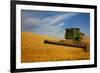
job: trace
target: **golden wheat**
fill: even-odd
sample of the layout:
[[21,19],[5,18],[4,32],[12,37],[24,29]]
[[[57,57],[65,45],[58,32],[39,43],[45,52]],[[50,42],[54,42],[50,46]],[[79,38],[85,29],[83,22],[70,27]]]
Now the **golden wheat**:
[[[83,52],[85,51],[81,48],[70,47],[64,46],[52,45],[48,44],[44,44],[44,40],[46,39],[53,40],[59,40],[61,39],[57,39],[46,36],[35,34],[34,34],[30,32],[22,32],[22,38],[21,42],[22,40],[21,45],[22,45],[21,50],[21,61],[22,63],[29,62],[42,62],[53,61],[57,61],[72,60],[79,60],[90,59],[90,53],[88,52]],[[84,39],[85,42],[89,43],[89,38],[86,38],[86,40]]]

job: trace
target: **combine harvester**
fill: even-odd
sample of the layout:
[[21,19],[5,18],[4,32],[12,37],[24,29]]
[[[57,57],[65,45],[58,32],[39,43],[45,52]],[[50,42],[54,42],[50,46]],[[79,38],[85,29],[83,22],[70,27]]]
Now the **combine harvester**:
[[90,45],[80,40],[84,39],[83,38],[85,34],[79,31],[81,30],[78,28],[68,28],[64,31],[66,31],[65,34],[65,40],[56,41],[50,40],[44,40],[44,43],[47,44],[57,45],[64,46],[74,47],[83,48],[83,50],[87,52],[88,50],[89,52],[90,47],[88,46]]

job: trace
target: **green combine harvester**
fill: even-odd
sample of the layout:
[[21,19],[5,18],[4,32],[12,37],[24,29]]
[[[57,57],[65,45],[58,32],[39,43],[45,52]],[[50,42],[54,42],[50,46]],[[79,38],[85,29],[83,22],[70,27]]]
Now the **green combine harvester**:
[[87,43],[81,42],[81,41],[85,34],[79,31],[81,30],[78,28],[66,28],[65,31],[65,38],[64,36],[65,40],[56,41],[48,40],[44,40],[44,43],[47,44],[57,45],[64,46],[74,47],[83,48],[85,52],[86,51],[89,51],[89,45],[85,44]]

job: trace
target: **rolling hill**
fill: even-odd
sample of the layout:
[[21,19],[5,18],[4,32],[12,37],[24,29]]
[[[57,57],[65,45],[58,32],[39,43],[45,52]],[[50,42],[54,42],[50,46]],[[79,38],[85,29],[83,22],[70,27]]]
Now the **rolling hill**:
[[[21,61],[22,63],[35,62],[40,62],[55,61],[62,61],[69,60],[67,61],[72,60],[89,60],[90,58],[90,53],[88,52],[83,52],[85,51],[81,48],[72,47],[62,46],[48,44],[44,44],[44,40],[46,39],[53,40],[57,41],[55,40],[61,40],[59,39],[58,39],[46,36],[33,33],[29,32],[22,32],[21,35],[21,42],[22,40],[21,45],[22,45],[21,48]],[[89,37],[85,37],[83,41],[87,42],[89,45]]]

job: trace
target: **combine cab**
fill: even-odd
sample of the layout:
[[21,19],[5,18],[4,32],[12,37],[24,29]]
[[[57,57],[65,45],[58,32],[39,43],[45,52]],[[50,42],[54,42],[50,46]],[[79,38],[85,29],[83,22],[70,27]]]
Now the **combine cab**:
[[79,28],[68,28],[64,31],[66,31],[65,34],[65,39],[67,40],[68,39],[72,39],[78,41],[80,41],[84,35],[84,33],[81,33]]

